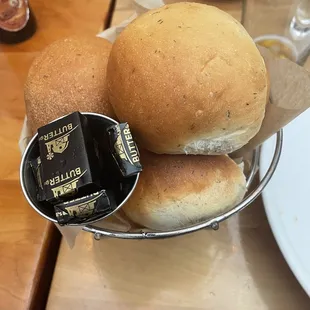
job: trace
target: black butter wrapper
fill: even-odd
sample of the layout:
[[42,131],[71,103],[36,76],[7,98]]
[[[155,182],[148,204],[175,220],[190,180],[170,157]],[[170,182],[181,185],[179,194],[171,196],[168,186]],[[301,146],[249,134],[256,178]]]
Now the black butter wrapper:
[[45,201],[46,197],[45,196],[42,179],[42,166],[41,159],[39,156],[38,158],[31,160],[30,163],[35,180],[37,187],[36,185],[37,193],[37,200],[40,201]]
[[127,177],[135,175],[142,171],[142,166],[140,162],[140,158],[137,146],[132,136],[128,123],[122,123],[115,125],[111,126],[107,129],[107,133],[109,138],[109,147],[114,159],[118,166],[123,177]]
[[39,145],[42,164],[42,179],[46,200],[53,203],[68,199],[73,196],[80,197],[99,190],[100,188],[99,161],[95,149],[92,135],[88,126],[88,119],[77,111],[58,120],[48,124],[38,129]]
[[86,221],[90,221],[100,217],[113,211],[115,207],[114,199],[110,192],[108,196],[108,193],[104,190],[79,198],[58,204],[54,206],[55,213],[57,220],[60,225],[75,224],[81,224]]

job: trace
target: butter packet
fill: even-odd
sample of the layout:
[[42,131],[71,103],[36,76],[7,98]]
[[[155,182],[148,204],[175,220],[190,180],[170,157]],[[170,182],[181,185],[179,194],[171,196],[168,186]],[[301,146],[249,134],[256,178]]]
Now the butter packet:
[[115,160],[121,172],[123,177],[129,177],[137,174],[142,171],[142,166],[140,162],[140,158],[138,150],[135,141],[134,142],[128,123],[122,123],[120,124],[114,125],[108,128],[107,131],[109,137],[109,141],[110,149]]

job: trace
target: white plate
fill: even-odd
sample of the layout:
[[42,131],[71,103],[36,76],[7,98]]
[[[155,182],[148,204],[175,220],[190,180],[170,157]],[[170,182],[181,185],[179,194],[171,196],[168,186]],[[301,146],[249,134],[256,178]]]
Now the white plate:
[[[287,126],[284,128],[284,140],[281,158],[274,175],[265,189],[262,195],[268,219],[274,235],[279,246],[288,264],[305,291],[310,297],[310,109],[309,109]],[[260,176],[262,177],[268,168],[273,154],[276,138],[272,137],[262,145],[260,164]]]

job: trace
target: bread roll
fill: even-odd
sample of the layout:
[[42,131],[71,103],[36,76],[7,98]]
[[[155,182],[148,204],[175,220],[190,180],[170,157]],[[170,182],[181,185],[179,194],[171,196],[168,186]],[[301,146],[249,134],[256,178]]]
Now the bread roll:
[[246,189],[246,180],[240,168],[229,157],[224,155],[218,156],[160,155],[142,152],[141,157],[143,168],[141,175],[136,188],[132,195],[122,209],[129,218],[136,223],[151,229],[160,230],[168,230],[188,226],[213,217],[232,208],[243,199]]
[[106,80],[106,70],[108,58],[111,48],[111,43],[104,39],[93,36],[73,36],[71,37],[59,40],[46,47],[39,56],[35,59],[30,68],[26,82],[24,95],[25,95],[26,110],[30,126],[33,133],[40,127],[59,117],[75,111],[100,113],[112,117],[116,117],[108,100]]
[[113,46],[108,65],[108,83],[110,100],[117,116],[122,121],[127,121],[141,145],[155,153],[183,154],[225,154],[240,148],[250,140],[259,130],[263,119],[267,100],[267,73],[264,61],[252,39],[239,22],[226,13],[212,6],[194,3],[175,3],[150,11],[133,21],[120,35]]

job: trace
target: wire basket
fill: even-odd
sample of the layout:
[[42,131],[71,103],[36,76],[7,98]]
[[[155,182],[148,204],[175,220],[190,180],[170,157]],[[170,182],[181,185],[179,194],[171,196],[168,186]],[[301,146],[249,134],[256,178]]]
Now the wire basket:
[[[250,204],[260,195],[272,177],[278,164],[281,154],[283,139],[283,132],[281,129],[277,134],[277,139],[274,154],[268,170],[255,188],[237,205],[232,209],[211,219],[194,225],[169,231],[156,231],[142,230],[139,232],[128,232],[116,231],[97,227],[94,225],[87,225],[83,227],[83,230],[94,234],[94,239],[99,241],[102,236],[123,239],[158,239],[174,237],[197,231],[201,229],[208,228],[215,230],[219,230],[219,224],[223,221],[247,207]],[[246,179],[247,179],[246,186],[248,190],[258,169],[260,153],[260,149],[259,147],[253,151],[250,169]]]

